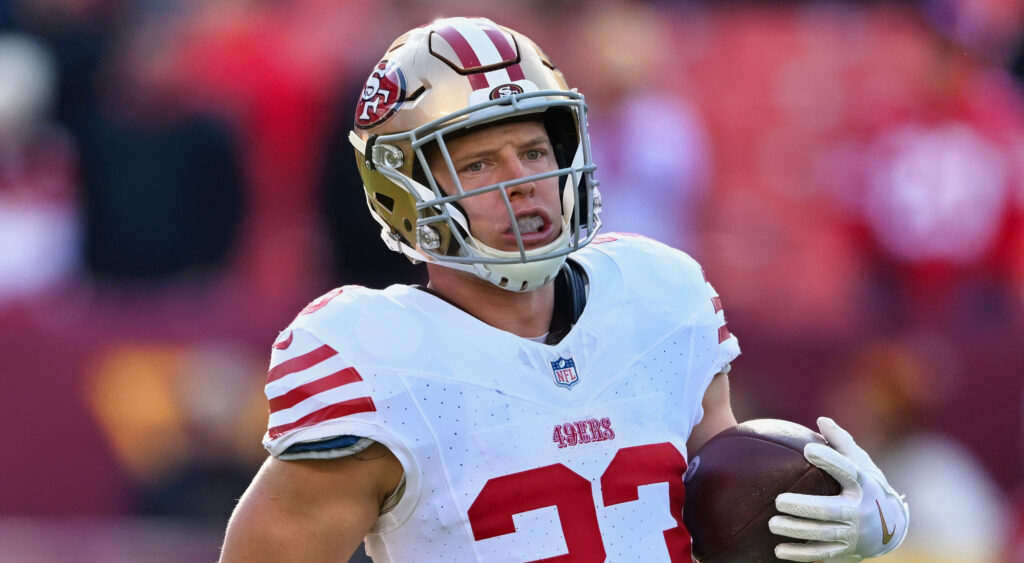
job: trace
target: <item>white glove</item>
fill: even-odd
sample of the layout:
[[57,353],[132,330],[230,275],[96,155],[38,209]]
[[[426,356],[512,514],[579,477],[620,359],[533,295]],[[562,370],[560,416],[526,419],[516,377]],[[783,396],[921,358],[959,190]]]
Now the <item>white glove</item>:
[[905,537],[909,520],[909,507],[889,484],[883,474],[865,451],[856,444],[851,435],[829,418],[821,416],[817,422],[821,433],[830,446],[814,443],[805,445],[804,454],[808,461],[834,477],[842,487],[842,492],[834,496],[782,493],[776,499],[776,508],[783,514],[772,517],[769,522],[771,533],[805,541],[800,543],[781,543],[775,547],[777,558],[801,562],[827,561],[837,563],[847,563],[888,553],[900,545]]

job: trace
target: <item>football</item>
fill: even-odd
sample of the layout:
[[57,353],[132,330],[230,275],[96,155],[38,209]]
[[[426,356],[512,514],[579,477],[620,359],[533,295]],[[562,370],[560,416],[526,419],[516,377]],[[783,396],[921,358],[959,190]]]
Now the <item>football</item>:
[[685,476],[686,496],[684,512],[685,524],[692,537],[692,553],[695,560],[704,563],[763,563],[781,561],[774,556],[774,548],[778,543],[798,541],[772,534],[768,525],[769,518],[779,513],[775,507],[775,497],[784,492],[821,495],[835,495],[841,493],[841,487],[830,475],[807,461],[803,454],[804,445],[812,442],[827,443],[821,435],[799,424],[777,419],[762,419],[745,422],[722,432],[712,438],[692,457]]

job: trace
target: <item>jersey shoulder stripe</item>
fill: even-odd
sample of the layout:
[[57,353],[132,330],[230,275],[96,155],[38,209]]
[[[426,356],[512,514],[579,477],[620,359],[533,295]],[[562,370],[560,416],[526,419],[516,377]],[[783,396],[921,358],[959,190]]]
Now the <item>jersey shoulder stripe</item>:
[[322,392],[362,380],[358,372],[352,366],[336,372],[323,377],[298,386],[279,396],[269,399],[270,412],[277,412],[294,406],[302,401]]
[[322,342],[306,329],[293,325],[287,337],[288,347],[273,347],[265,392],[269,407],[268,438],[273,441],[289,432],[353,414],[376,412],[376,407],[361,375],[336,349]]
[[329,404],[310,413],[290,423],[271,427],[267,430],[271,439],[277,438],[289,431],[306,426],[311,426],[328,420],[340,418],[354,414],[377,411],[371,397],[360,397],[336,403]]
[[[305,370],[320,363],[329,358],[334,356],[338,353],[328,345],[323,346],[301,355],[284,361],[275,366],[268,372],[267,385],[285,376]],[[293,337],[294,333],[290,336]]]

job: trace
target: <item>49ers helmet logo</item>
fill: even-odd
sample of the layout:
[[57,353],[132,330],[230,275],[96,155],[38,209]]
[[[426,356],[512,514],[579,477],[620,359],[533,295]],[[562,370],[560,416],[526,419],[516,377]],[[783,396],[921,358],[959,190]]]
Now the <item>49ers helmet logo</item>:
[[489,99],[494,100],[501,98],[508,97],[518,94],[522,94],[524,90],[522,87],[516,84],[504,84],[493,89],[489,95]]
[[386,120],[404,103],[406,83],[404,75],[396,63],[384,60],[380,62],[374,69],[366,82],[356,109],[355,124],[357,128],[368,128],[378,125]]

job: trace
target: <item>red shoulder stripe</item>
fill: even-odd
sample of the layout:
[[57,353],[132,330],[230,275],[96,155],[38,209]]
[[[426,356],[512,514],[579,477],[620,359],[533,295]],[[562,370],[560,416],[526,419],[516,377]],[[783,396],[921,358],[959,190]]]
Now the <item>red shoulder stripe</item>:
[[269,400],[269,408],[272,413],[289,408],[316,394],[355,382],[362,381],[361,377],[352,366],[324,377],[299,386],[284,394]]
[[313,412],[293,422],[268,429],[268,433],[271,439],[275,439],[289,430],[335,418],[339,418],[357,413],[377,411],[371,397],[361,397],[328,406]]
[[726,325],[722,325],[718,331],[718,339],[720,344],[724,342],[730,338],[731,334]]
[[[731,334],[727,327],[725,323],[718,329],[718,338],[720,344],[730,338]],[[718,296],[712,297],[712,302],[716,313],[723,311],[723,306],[721,298]]]
[[295,357],[280,363],[269,371],[267,379],[268,384],[289,374],[304,370],[317,364],[337,354],[335,350],[326,344],[320,347],[300,356]]

